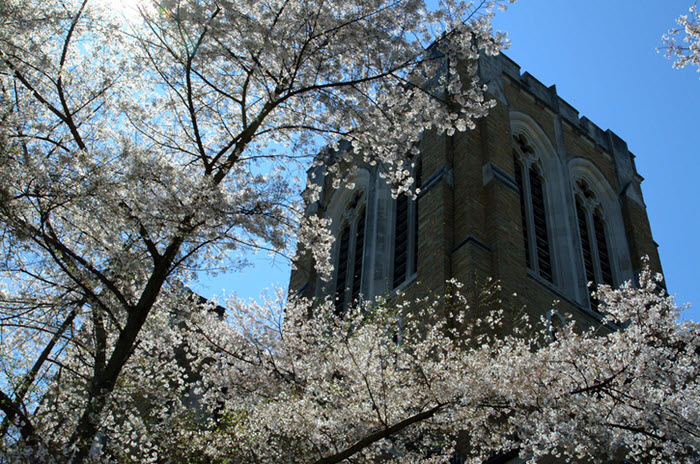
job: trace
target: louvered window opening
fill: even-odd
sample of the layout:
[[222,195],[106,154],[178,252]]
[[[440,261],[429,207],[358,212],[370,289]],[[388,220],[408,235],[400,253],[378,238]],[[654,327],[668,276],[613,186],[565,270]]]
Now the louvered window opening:
[[515,179],[520,193],[520,199],[521,221],[524,241],[524,245],[527,267],[531,267],[529,247],[529,242],[527,220],[524,191],[524,188],[521,165],[515,158],[514,160]]
[[[606,230],[606,223],[599,208],[591,206],[586,207],[584,203],[586,198],[590,199],[592,203],[596,205],[596,196],[588,187],[585,182],[581,180],[577,184],[579,192],[575,195],[579,234],[587,283],[592,282],[595,288],[601,284],[614,285],[613,269]],[[598,301],[591,294],[594,289],[588,289],[588,298],[592,309],[598,310]]]
[[396,199],[395,229],[394,252],[394,262],[393,287],[395,288],[406,280],[408,271],[407,267],[408,261],[409,239],[409,221],[408,212],[409,200],[407,196],[402,194]]
[[[412,266],[413,272],[417,272],[418,266],[418,256],[419,226],[418,203],[417,197],[415,200],[412,200],[414,216],[413,227],[413,233],[414,231],[412,246],[413,255]],[[415,185],[418,190],[422,185],[422,162],[419,160],[414,170],[415,174]]]
[[[581,200],[577,195],[576,200],[576,208],[579,233],[581,243],[584,265],[586,278],[586,282],[595,282],[595,276],[592,250],[588,232],[587,219],[586,211]],[[597,307],[589,289],[588,293],[588,297],[592,307]]]
[[521,156],[525,159],[536,159],[533,148],[529,144],[524,136],[521,134],[514,137],[514,141],[517,147],[513,152],[514,170],[514,177],[520,193],[520,209],[527,267],[549,282],[553,282],[553,273],[551,253],[547,221],[547,213],[543,178],[539,172],[536,164],[529,165],[525,170],[521,160]]
[[342,229],[339,245],[336,284],[335,309],[337,314],[344,312],[345,302],[348,261],[350,234],[349,225],[345,224]]
[[541,276],[550,282],[553,280],[552,271],[550,250],[547,226],[544,195],[542,179],[534,167],[529,171],[530,179],[531,195],[533,216],[534,228],[536,243],[536,252],[539,272]]
[[355,304],[359,301],[362,279],[363,257],[365,231],[366,211],[363,207],[356,224],[356,231],[354,257],[352,285],[352,294],[351,303]]
[[338,252],[335,293],[335,313],[341,317],[349,304],[356,304],[359,300],[362,287],[362,279],[366,221],[366,208],[361,202],[362,192],[356,194],[352,201],[347,208],[346,214],[348,218],[342,227],[338,246]]
[[[418,233],[419,225],[417,200],[402,193],[395,201],[394,235],[392,288],[396,288],[417,272],[418,260]],[[422,165],[419,161],[414,169],[415,177],[415,187],[420,189],[422,178]]]
[[602,284],[613,285],[612,270],[607,239],[605,231],[605,224],[598,210],[595,210],[593,216],[594,227],[596,238],[596,242],[601,271]]

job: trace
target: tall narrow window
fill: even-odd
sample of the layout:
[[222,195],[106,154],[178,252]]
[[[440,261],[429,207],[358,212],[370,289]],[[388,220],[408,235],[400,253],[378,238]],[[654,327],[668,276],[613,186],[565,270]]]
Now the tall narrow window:
[[514,157],[515,177],[520,193],[520,198],[521,222],[523,233],[525,254],[526,256],[526,263],[527,267],[531,267],[529,247],[528,229],[527,220],[528,216],[526,212],[525,202],[524,187],[521,165],[517,158],[517,152]]
[[365,225],[366,221],[366,212],[365,208],[362,208],[356,223],[356,229],[353,270],[352,283],[351,302],[354,304],[359,300],[362,280],[363,254],[364,250]]
[[407,195],[401,195],[396,199],[395,206],[395,225],[394,248],[394,260],[393,287],[396,287],[406,280],[408,269],[409,237],[410,228],[409,228],[408,205],[409,201]]
[[535,168],[531,167],[529,173],[530,187],[530,196],[532,204],[532,217],[535,235],[537,261],[540,275],[550,282],[552,281],[552,272],[550,250],[547,226],[544,195],[542,178]]
[[547,216],[547,209],[544,185],[545,181],[540,171],[539,164],[539,157],[523,135],[514,136],[515,143],[514,156],[514,171],[516,183],[520,191],[520,205],[527,266],[547,281],[553,282],[553,274]]
[[419,231],[418,212],[418,208],[417,200],[412,200],[413,206],[414,217],[413,218],[413,226],[412,249],[412,269],[414,273],[417,272],[418,266],[418,235]]
[[337,251],[335,302],[335,310],[338,315],[342,315],[349,304],[354,304],[358,302],[362,288],[362,279],[365,237],[366,215],[366,208],[361,202],[363,196],[361,192],[356,194],[344,213],[344,222],[340,232]]
[[[418,254],[419,232],[419,222],[418,199],[416,196],[416,199],[412,200],[413,220],[412,254],[413,259],[412,262],[412,269],[415,274],[418,269]],[[422,185],[422,162],[419,158],[414,168],[414,172],[416,195],[420,192],[420,188]]]
[[[417,272],[418,236],[418,218],[417,199],[413,199],[402,193],[395,201],[393,261],[393,271],[392,288],[396,288]],[[419,189],[421,182],[421,164],[418,162],[414,169],[414,185]]]
[[346,223],[343,227],[341,232],[338,250],[337,275],[336,278],[336,289],[335,302],[336,312],[343,312],[345,305],[345,300],[348,262],[350,231],[349,225]]
[[613,285],[612,272],[612,267],[608,250],[606,227],[599,208],[593,211],[593,221],[596,239],[596,243],[601,273],[601,283],[609,285]]
[[[606,222],[598,201],[595,194],[589,188],[585,181],[580,180],[576,184],[575,200],[579,235],[584,266],[586,282],[591,282],[596,286],[601,284],[614,285],[613,268],[608,243]],[[589,301],[592,308],[597,309],[597,302],[589,293]]]
[[[576,208],[579,234],[585,271],[586,283],[595,281],[595,277],[593,257],[590,239],[589,237],[587,215],[585,207],[583,205],[583,200],[577,196],[576,199]],[[590,292],[588,292],[589,301],[592,306],[596,306],[593,300]]]

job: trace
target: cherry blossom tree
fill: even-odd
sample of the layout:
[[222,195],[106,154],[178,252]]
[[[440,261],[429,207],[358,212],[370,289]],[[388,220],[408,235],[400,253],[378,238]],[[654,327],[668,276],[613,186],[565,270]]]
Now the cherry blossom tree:
[[[137,16],[101,0],[10,0],[0,3],[0,219],[2,223],[0,295],[1,364],[0,403],[4,449],[16,459],[39,462],[84,462],[100,455],[119,460],[139,449],[149,449],[150,429],[129,429],[130,420],[149,408],[150,398],[132,402],[152,384],[169,385],[158,392],[166,399],[174,377],[161,374],[158,351],[186,346],[173,332],[183,300],[182,285],[204,272],[243,267],[247,251],[263,250],[290,256],[297,247],[295,235],[315,258],[321,276],[328,276],[330,239],[322,219],[303,216],[295,175],[321,147],[345,140],[365,163],[381,163],[398,193],[409,190],[412,181],[403,168],[406,154],[413,152],[420,134],[427,130],[450,133],[467,129],[491,107],[476,77],[476,59],[480,53],[496,54],[505,38],[491,31],[492,10],[506,1],[471,3],[443,0],[439,9],[427,9],[421,0],[352,0],[341,2],[310,0],[143,2]],[[161,427],[175,427],[176,407],[158,401]],[[224,408],[234,426],[237,412]],[[156,450],[144,459],[161,460]],[[109,434],[121,429],[120,440]],[[226,391],[244,393],[233,385]]]
[[[696,66],[700,73],[700,15],[696,3],[690,7],[688,15],[681,15],[676,21],[680,27],[672,29],[665,35],[663,36],[665,56],[675,60],[673,66],[676,68],[683,68],[688,65]],[[682,42],[676,40],[679,35],[683,37]]]
[[[478,319],[472,306],[476,294],[486,307],[499,304],[497,285],[467,290],[453,281],[447,297],[368,302],[339,318],[332,302],[288,301],[283,290],[262,302],[228,301],[225,314],[208,303],[193,305],[182,298],[171,301],[170,308],[179,308],[176,325],[157,322],[145,329],[149,334],[134,355],[103,418],[102,456],[118,461],[223,462],[315,463],[362,462],[447,462],[457,451],[466,462],[480,463],[497,453],[539,461],[608,462],[695,463],[700,449],[700,383],[700,325],[694,322],[678,323],[679,311],[647,268],[640,277],[639,287],[629,283],[616,290],[602,286],[596,296],[606,311],[600,325],[582,328],[569,320],[555,328],[548,320],[529,321],[527,308],[515,319],[504,310],[487,311]],[[65,398],[80,399],[79,386],[69,381],[55,384]],[[57,406],[46,415],[63,416],[65,405]],[[74,358],[66,362],[78,370],[84,361]]]
[[[504,40],[488,24],[497,1],[469,4],[444,0],[438,10],[427,10],[420,0],[193,1],[143,4],[139,15],[126,14],[99,0],[14,0],[0,3],[0,220],[3,226],[0,241],[0,360],[1,460],[7,462],[366,462],[375,458],[407,462],[446,461],[456,450],[476,463],[495,452],[597,460],[624,455],[652,462],[695,462],[698,455],[698,326],[678,323],[673,301],[658,292],[648,271],[638,287],[599,290],[608,316],[594,329],[563,324],[553,341],[545,321],[520,320],[513,331],[502,330],[503,310],[474,317],[471,298],[454,282],[445,298],[369,302],[338,319],[330,302],[287,301],[283,292],[259,303],[228,300],[225,312],[197,298],[183,286],[202,273],[245,266],[245,252],[260,250],[292,255],[298,244],[313,254],[321,276],[328,275],[330,238],[320,218],[304,216],[295,176],[322,147],[345,139],[362,162],[382,164],[397,193],[410,191],[412,180],[402,167],[424,130],[450,133],[467,129],[491,107],[475,77],[478,53],[496,53]],[[497,306],[497,289],[488,288],[484,299]],[[354,167],[343,163],[343,169],[328,168],[339,179]]]

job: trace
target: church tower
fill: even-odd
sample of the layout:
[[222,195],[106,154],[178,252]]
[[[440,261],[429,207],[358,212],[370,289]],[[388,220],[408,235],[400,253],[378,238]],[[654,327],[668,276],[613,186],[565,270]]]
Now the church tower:
[[[353,181],[355,189],[325,187],[320,201],[310,207],[312,211],[332,219],[334,276],[329,283],[322,283],[304,263],[292,273],[290,291],[308,296],[334,296],[338,312],[358,298],[371,298],[401,290],[408,295],[444,294],[446,281],[453,278],[465,283],[490,277],[500,282],[504,308],[528,308],[532,316],[551,315],[552,304],[586,325],[597,322],[601,313],[587,283],[617,285],[635,279],[647,255],[652,269],[661,271],[657,247],[653,239],[641,190],[641,179],[626,143],[610,130],[602,130],[556,94],[556,86],[546,87],[503,54],[479,59],[480,80],[489,87],[489,96],[498,102],[488,116],[478,121],[476,129],[448,136],[425,133],[421,142],[421,154],[412,165],[419,189],[415,200],[404,195],[392,200],[390,188],[380,176],[380,166],[361,166]],[[317,168],[322,183],[322,166]]]

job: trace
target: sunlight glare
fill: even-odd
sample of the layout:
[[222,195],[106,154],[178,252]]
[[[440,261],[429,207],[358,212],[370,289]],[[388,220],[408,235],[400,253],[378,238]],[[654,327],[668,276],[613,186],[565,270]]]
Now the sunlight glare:
[[106,3],[108,7],[112,9],[112,12],[117,14],[122,17],[128,22],[132,22],[138,19],[141,15],[139,10],[153,6],[153,1],[149,0],[107,0]]

